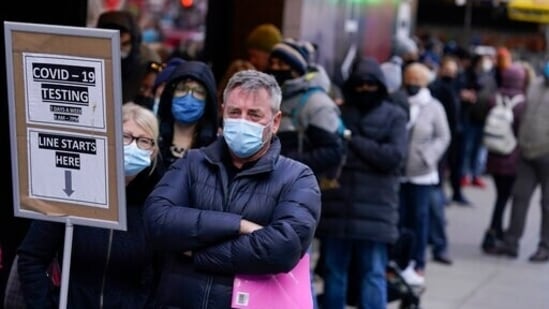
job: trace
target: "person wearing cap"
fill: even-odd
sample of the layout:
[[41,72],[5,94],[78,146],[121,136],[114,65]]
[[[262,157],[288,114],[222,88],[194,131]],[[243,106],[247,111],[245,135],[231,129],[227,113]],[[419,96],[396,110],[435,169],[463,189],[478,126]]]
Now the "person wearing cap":
[[216,139],[218,130],[218,111],[216,83],[209,65],[199,61],[183,61],[174,68],[161,95],[157,115],[160,122],[160,131],[159,144],[160,152],[167,167],[180,158],[190,149],[208,145]]
[[[273,75],[282,89],[283,99],[281,107],[282,115],[281,126],[279,132],[279,136],[281,140],[283,154],[306,164],[319,176],[339,166],[344,154],[344,146],[338,134],[340,123],[340,109],[328,94],[328,85],[321,74],[308,74],[308,63],[306,50],[298,43],[287,40],[274,46],[269,59],[270,63],[268,73]],[[312,89],[318,89],[318,91],[307,92]]]
[[[309,165],[321,183],[321,188],[324,189],[323,180],[335,179],[344,156],[345,150],[344,144],[338,132],[340,125],[340,108],[329,95],[330,82],[326,75],[310,69],[310,56],[303,42],[291,39],[287,39],[274,46],[269,59],[269,68],[266,72],[272,75],[281,87],[283,96],[281,107],[282,117],[278,135],[282,145],[282,154]],[[314,305],[316,309],[316,295],[313,295]],[[314,285],[312,285],[314,294]]]
[[252,64],[254,68],[260,71],[264,71],[268,68],[269,62],[269,56],[273,47],[282,41],[282,35],[278,27],[269,23],[259,25],[251,31],[248,36],[245,43],[247,55],[247,60]]

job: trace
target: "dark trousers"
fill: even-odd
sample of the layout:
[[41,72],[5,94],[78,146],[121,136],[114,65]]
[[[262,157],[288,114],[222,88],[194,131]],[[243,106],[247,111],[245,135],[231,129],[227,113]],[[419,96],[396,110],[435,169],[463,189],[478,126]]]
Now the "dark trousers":
[[448,151],[448,167],[452,192],[452,199],[462,199],[463,195],[461,187],[461,179],[463,175],[464,159],[464,147],[463,134],[459,133],[453,137],[450,145]]
[[[358,308],[370,309],[379,308],[385,308],[387,303],[387,293],[386,270],[388,259],[387,244],[366,240],[358,240],[324,237],[322,241],[324,278],[324,294],[321,303],[321,308],[334,309],[344,309],[349,301],[348,297],[349,293],[353,294]],[[349,279],[354,280],[349,283]]]
[[492,213],[490,225],[489,230],[493,231],[498,239],[502,239],[503,235],[503,219],[505,210],[508,202],[511,196],[513,184],[515,183],[516,175],[503,175],[493,174],[492,176],[494,180],[496,192],[496,198]]
[[484,169],[484,162],[482,159],[483,144],[482,143],[483,129],[483,125],[478,123],[470,122],[465,125],[463,142],[464,140],[463,151],[463,155],[464,159],[462,175],[467,176],[471,176],[471,178],[479,177],[482,173]]
[[433,256],[438,256],[447,254],[448,241],[446,231],[445,202],[445,198],[442,186],[440,184],[433,187],[431,194],[429,212],[429,242],[432,247],[432,252]]
[[412,258],[416,263],[416,268],[421,269],[425,269],[426,260],[425,258],[429,233],[429,212],[431,193],[433,185],[421,185],[409,183],[402,183],[400,191],[400,210],[399,208],[401,229],[402,228],[414,231],[415,241],[412,251]]
[[541,185],[541,222],[539,247],[549,250],[549,154],[540,158],[532,159],[520,158],[517,176],[513,189],[513,200],[509,227],[505,234],[505,241],[510,247],[518,248],[518,243],[523,234],[530,202],[532,196],[537,186]]

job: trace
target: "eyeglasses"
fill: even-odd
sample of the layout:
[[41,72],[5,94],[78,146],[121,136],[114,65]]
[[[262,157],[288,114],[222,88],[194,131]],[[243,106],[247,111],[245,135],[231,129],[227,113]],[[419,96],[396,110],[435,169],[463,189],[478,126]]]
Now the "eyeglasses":
[[136,137],[130,134],[123,133],[123,143],[124,145],[128,145],[132,143],[135,139],[137,147],[143,150],[151,150],[155,145],[155,143],[153,139],[144,137]]
[[205,100],[207,95],[206,91],[203,87],[197,86],[190,86],[186,84],[178,84],[175,89],[174,96],[178,97],[179,96],[184,96],[190,93],[191,93],[193,97],[199,100]]

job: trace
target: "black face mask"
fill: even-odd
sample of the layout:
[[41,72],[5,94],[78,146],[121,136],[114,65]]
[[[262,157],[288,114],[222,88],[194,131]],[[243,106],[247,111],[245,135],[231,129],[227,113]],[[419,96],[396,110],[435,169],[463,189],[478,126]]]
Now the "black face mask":
[[276,80],[279,85],[280,86],[281,86],[288,80],[290,80],[294,78],[292,75],[292,71],[289,69],[285,70],[267,70],[266,73],[272,75]]
[[363,112],[368,111],[373,108],[377,106],[382,102],[383,96],[379,92],[375,91],[374,92],[370,91],[362,91],[360,92],[354,92],[352,98],[352,102],[357,108]]
[[421,87],[416,85],[406,85],[405,88],[406,91],[409,96],[413,96],[417,94],[418,94],[421,89]]
[[442,76],[441,79],[444,82],[448,83],[452,83],[455,79],[453,77],[447,76]]

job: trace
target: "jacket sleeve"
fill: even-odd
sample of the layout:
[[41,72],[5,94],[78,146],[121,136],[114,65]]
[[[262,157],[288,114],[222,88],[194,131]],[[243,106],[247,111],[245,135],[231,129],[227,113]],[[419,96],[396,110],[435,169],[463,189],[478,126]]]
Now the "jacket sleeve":
[[271,223],[252,233],[229,240],[196,252],[194,256],[194,265],[198,269],[220,273],[235,274],[269,274],[290,271],[310,247],[320,215],[320,191],[315,176],[309,168],[303,168],[294,182],[285,184],[273,213]]
[[18,256],[18,272],[22,290],[25,297],[25,301],[28,309],[37,308],[56,308],[57,304],[52,301],[58,295],[52,295],[52,284],[50,279],[47,274],[48,267],[58,252],[62,252],[64,233],[64,224],[37,220],[33,221],[26,235],[17,252]]
[[387,139],[380,141],[375,140],[366,136],[360,134],[360,130],[355,131],[359,134],[353,134],[349,146],[356,156],[377,170],[385,172],[397,169],[400,167],[406,155],[407,147],[406,115],[402,112],[398,111],[386,126],[389,132]]
[[199,248],[224,240],[238,236],[240,225],[241,216],[236,214],[226,212],[193,208],[190,204],[193,186],[189,172],[192,165],[188,155],[174,163],[162,178],[146,200],[144,208],[144,224],[146,234],[154,247],[160,250],[182,252]]

